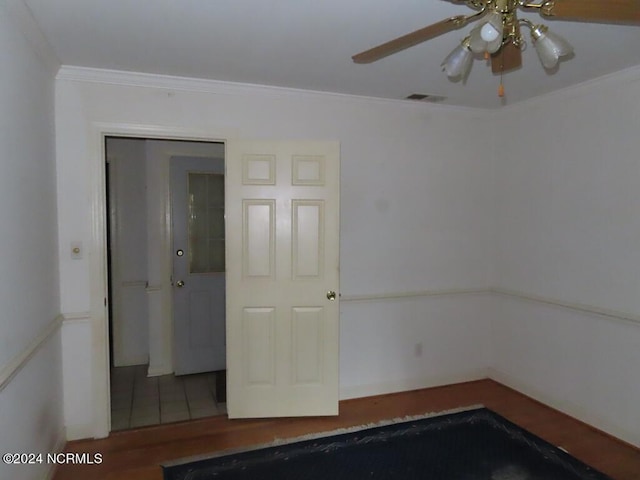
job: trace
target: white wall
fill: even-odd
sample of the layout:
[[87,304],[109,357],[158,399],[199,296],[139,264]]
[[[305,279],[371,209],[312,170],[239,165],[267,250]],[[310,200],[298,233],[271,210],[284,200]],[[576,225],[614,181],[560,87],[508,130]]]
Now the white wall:
[[[460,110],[354,97],[66,68],[57,81],[60,244],[71,238],[92,239],[92,210],[75,208],[96,192],[91,163],[96,161],[95,134],[98,124],[143,125],[148,131],[203,132],[248,138],[339,139],[342,151],[341,192],[341,397],[346,398],[491,376],[639,446],[640,423],[635,406],[640,404],[640,371],[637,367],[640,341],[637,240],[640,236],[638,137],[640,74],[634,70],[496,112]],[[60,256],[63,312],[87,312],[91,306],[89,262],[74,263]],[[91,333],[83,332],[77,340],[83,369],[89,368]],[[92,402],[92,386],[75,383],[73,388],[84,393],[73,401]],[[71,411],[68,421],[95,422],[95,414],[80,418]]]
[[[64,438],[62,407],[62,375],[59,319],[55,154],[54,111],[54,78],[57,67],[41,38],[19,3],[10,1],[0,3],[0,142],[1,169],[0,182],[0,268],[4,278],[0,288],[0,303],[2,310],[0,324],[0,452],[51,452],[59,449]],[[0,478],[23,479],[43,478],[50,468],[47,464],[28,466],[10,466],[1,462]]]
[[[493,176],[491,165],[490,123],[476,121],[488,113],[426,105],[265,88],[67,68],[62,71],[57,83],[58,168],[60,245],[76,237],[91,244],[93,219],[90,201],[95,183],[91,162],[96,162],[96,130],[99,124],[145,125],[151,135],[159,130],[193,131],[249,138],[338,140],[341,144],[341,291],[344,298],[341,319],[341,386],[343,398],[363,392],[382,393],[409,385],[426,386],[483,376],[477,365],[487,365],[488,323],[487,301],[482,295],[467,295],[466,290],[485,290],[490,286],[492,242]],[[91,307],[91,282],[90,259],[75,264],[62,255],[60,265],[63,312],[88,312]],[[90,417],[74,417],[73,411],[83,411],[82,403],[96,401],[91,385],[73,387],[84,388],[84,395],[69,399],[67,422],[86,423],[91,436]],[[386,296],[422,291],[417,298],[393,299]],[[86,332],[77,350],[92,342],[91,334]],[[382,356],[394,361],[388,368],[378,368]],[[91,370],[91,357],[73,368]],[[408,338],[408,331],[418,332],[420,341]],[[415,343],[422,343],[422,355],[416,355]],[[384,353],[374,348],[383,337]],[[462,332],[475,334],[473,343]],[[447,350],[442,348],[444,338],[449,340]],[[430,294],[448,292],[447,298]]]
[[490,358],[490,343],[488,321],[492,306],[490,293],[461,293],[359,301],[346,301],[341,304],[341,335],[340,356],[341,398],[353,398],[475,380],[487,377]]
[[110,216],[111,232],[111,281],[112,295],[111,300],[113,364],[119,366],[147,364],[149,355],[148,314],[146,286],[147,288],[147,236],[145,152],[145,141],[141,139],[108,138],[106,148],[109,163]]
[[498,219],[496,254],[497,287],[514,292],[518,295],[498,295],[495,300],[493,367],[498,378],[551,404],[635,444],[640,445],[640,304],[640,134],[640,69],[620,73],[606,79],[510,108],[500,115],[498,126],[500,147],[497,151]]

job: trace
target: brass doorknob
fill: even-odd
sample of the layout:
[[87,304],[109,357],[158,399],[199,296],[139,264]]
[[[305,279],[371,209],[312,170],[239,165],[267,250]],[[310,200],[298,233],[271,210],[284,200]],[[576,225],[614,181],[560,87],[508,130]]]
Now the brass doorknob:
[[334,301],[336,298],[336,292],[334,291],[328,291],[326,296],[330,301]]
[[180,280],[176,282],[176,286],[179,288],[182,288],[185,284],[186,283],[182,280]]

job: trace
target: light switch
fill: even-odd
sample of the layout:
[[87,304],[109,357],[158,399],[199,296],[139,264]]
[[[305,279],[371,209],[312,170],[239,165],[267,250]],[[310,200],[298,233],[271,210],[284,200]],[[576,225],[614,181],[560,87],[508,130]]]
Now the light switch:
[[71,242],[70,245],[71,259],[82,259],[83,255],[83,253],[82,242],[77,241],[75,242]]

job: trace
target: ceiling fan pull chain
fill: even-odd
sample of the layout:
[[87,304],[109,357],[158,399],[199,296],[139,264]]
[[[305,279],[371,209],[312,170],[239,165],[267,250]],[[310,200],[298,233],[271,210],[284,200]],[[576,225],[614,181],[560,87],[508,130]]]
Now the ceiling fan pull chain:
[[501,60],[500,79],[500,83],[498,87],[498,97],[502,99],[505,95],[505,91],[503,83],[504,65],[504,48],[503,48],[500,53]]

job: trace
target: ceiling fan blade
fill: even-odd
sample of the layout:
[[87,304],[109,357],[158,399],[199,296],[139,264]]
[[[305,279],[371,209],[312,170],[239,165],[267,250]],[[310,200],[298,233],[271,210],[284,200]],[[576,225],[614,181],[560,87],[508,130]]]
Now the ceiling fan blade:
[[561,20],[573,20],[591,22],[616,23],[640,25],[640,2],[636,0],[556,0],[551,2],[550,1],[548,6],[543,6],[540,12],[542,15]]
[[504,73],[518,68],[522,66],[522,50],[511,42],[510,42],[502,46],[500,50],[491,56],[492,73],[497,74]]
[[357,54],[352,57],[353,61],[360,64],[371,63],[378,60],[448,32],[462,27],[468,23],[468,17],[462,15],[451,17],[397,38],[365,51]]

